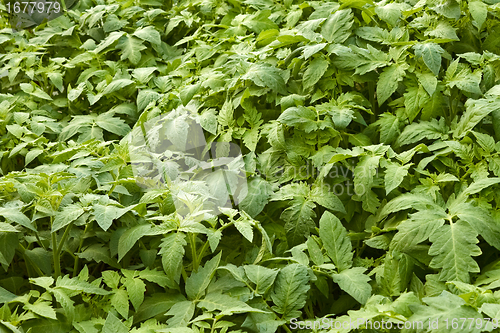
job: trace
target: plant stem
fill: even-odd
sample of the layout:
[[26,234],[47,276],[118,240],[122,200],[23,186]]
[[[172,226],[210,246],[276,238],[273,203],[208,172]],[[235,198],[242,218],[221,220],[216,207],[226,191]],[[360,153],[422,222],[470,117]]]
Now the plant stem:
[[211,333],[215,332],[215,326],[217,322],[217,318],[214,318],[211,328],[211,332],[210,330]]
[[[77,253],[81,252],[81,249],[83,245],[84,239],[84,237],[87,231],[89,224],[86,224],[85,228],[81,237]],[[76,277],[78,269],[79,263],[79,257],[77,256],[74,263],[73,272],[73,277]]]
[[[27,262],[29,261],[31,264],[31,265],[39,275],[39,276],[43,276],[45,275],[41,270],[25,253],[26,250],[22,244],[18,244],[21,249],[16,249],[23,257],[26,263]],[[30,268],[28,265],[26,267],[29,273]]]
[[181,273],[185,282],[186,282],[188,277],[184,267],[183,265],[182,268]]
[[60,254],[62,251],[62,249],[67,238],[69,234],[69,232],[72,226],[72,223],[67,226],[59,244],[59,245],[57,249],[58,254]]
[[[108,196],[110,196],[113,192],[115,189],[117,185],[117,176],[115,176],[114,172],[110,171],[110,173],[112,176],[114,181],[112,186],[110,190],[108,192]],[[121,169],[118,169],[118,174],[120,170]]]
[[52,234],[52,243],[53,255],[54,273],[56,280],[60,275],[61,271],[60,270],[59,253],[57,251],[57,236],[55,232],[53,233]]
[[190,239],[193,264],[193,271],[197,271],[199,263],[198,262],[197,254],[196,249],[196,234],[192,233],[190,235]]
[[204,256],[205,251],[206,251],[209,246],[209,244],[208,239],[204,244],[198,256],[199,264],[198,262],[198,266],[201,262]]
[[283,327],[287,333],[292,333],[290,329],[285,325],[287,324],[284,324],[280,326]]

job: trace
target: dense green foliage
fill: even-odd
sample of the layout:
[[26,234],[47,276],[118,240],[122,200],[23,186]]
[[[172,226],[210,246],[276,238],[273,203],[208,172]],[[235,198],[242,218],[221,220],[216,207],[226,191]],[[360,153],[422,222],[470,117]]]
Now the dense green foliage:
[[[331,318],[345,323],[359,318],[396,323],[423,321],[425,327],[401,331],[466,332],[499,331],[487,320],[500,320],[500,190],[500,2],[420,0],[372,2],[368,0],[323,1],[215,0],[164,2],[153,0],[82,0],[67,14],[31,30],[12,32],[2,16],[0,39],[0,332],[260,332],[289,332],[293,321]],[[173,130],[186,137],[184,119],[195,119],[204,129],[207,142],[232,142],[242,150],[249,187],[247,196],[233,209],[223,209],[218,218],[200,211],[204,193],[191,192],[190,212],[180,215],[172,204],[173,191],[167,186],[138,186],[129,154],[129,134],[153,118],[176,111],[181,115]],[[437,319],[440,328],[428,328]],[[333,331],[358,331],[352,327]],[[377,332],[402,330],[382,328]]]

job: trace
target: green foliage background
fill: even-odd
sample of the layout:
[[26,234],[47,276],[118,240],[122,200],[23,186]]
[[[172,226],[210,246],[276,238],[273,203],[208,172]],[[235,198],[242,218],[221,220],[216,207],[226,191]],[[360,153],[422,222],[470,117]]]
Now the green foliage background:
[[[425,329],[403,329],[402,332],[483,332],[500,331],[488,321],[500,320],[500,214],[498,210],[500,174],[500,4],[495,0],[481,1],[431,0],[383,1],[376,3],[367,0],[325,1],[217,0],[166,2],[151,0],[96,1],[82,0],[73,11],[29,31],[12,32],[3,13],[0,34],[0,332],[289,332],[290,319],[311,320],[330,317],[347,322],[360,318],[397,323],[422,320]],[[242,147],[251,191],[237,209],[226,209],[220,217],[210,217],[197,210],[204,197],[197,196],[187,217],[175,213],[169,188],[145,189],[137,186],[128,152],[127,135],[145,122],[175,109],[202,124],[209,142],[232,142]],[[311,331],[350,332],[356,329],[307,329]],[[427,328],[439,319],[439,330]],[[344,189],[336,196],[332,187]]]

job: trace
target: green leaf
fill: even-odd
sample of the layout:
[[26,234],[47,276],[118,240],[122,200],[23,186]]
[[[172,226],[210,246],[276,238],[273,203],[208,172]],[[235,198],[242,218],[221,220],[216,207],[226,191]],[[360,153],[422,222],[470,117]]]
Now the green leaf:
[[324,257],[322,252],[317,242],[311,237],[309,237],[306,244],[307,244],[307,248],[311,259],[317,266],[323,265],[324,263]]
[[75,302],[71,299],[69,294],[72,293],[61,289],[56,288],[51,291],[58,303],[60,303],[63,309],[68,320],[72,320],[74,318],[76,309],[74,305]]
[[260,177],[256,177],[249,182],[247,189],[248,189],[247,193],[243,193],[245,198],[239,198],[239,205],[240,209],[242,209],[252,217],[256,217],[264,208],[268,202],[272,191],[269,183]]
[[159,253],[162,257],[162,263],[164,271],[168,279],[167,286],[174,290],[179,283],[182,268],[182,264],[185,251],[184,248],[187,244],[185,238],[185,234],[180,232],[176,232],[167,235],[162,241],[161,246],[160,244],[161,249]]
[[[388,54],[377,49],[368,44],[366,49],[359,48],[351,45],[351,49],[355,50],[358,56],[354,57],[348,54],[342,55],[338,54],[344,59],[334,61],[337,63],[340,61],[346,65],[347,69],[352,69],[356,68],[355,74],[363,75],[376,69],[382,67],[384,67],[390,64],[390,58]],[[349,49],[349,53],[353,53]]]
[[141,52],[146,48],[141,40],[128,34],[126,36],[122,36],[119,40],[118,44],[115,47],[123,51],[120,58],[122,60],[128,59],[134,65],[138,64],[141,58]]
[[85,212],[80,202],[75,204],[71,204],[64,207],[61,211],[56,214],[54,221],[52,225],[51,232],[55,232],[62,228],[66,227],[67,225],[76,220]]
[[27,228],[33,231],[36,231],[36,229],[32,224],[29,218],[24,214],[20,211],[12,208],[0,208],[0,216],[2,216],[8,221],[18,223],[18,224]]
[[209,132],[214,135],[218,134],[217,133],[217,116],[216,116],[214,111],[209,109],[201,114],[200,117],[200,124],[203,128],[205,130]]
[[478,265],[472,257],[480,255],[482,253],[480,248],[476,244],[479,242],[476,237],[477,233],[468,223],[460,220],[455,223],[448,224],[440,226],[429,238],[432,243],[428,254],[434,257],[428,266],[441,269],[439,276],[439,280],[444,281],[450,281],[455,280],[469,283],[470,279],[469,272],[477,274],[480,270]]
[[441,66],[441,54],[445,52],[443,48],[437,44],[430,42],[432,43],[419,43],[414,45],[413,47],[415,51],[415,55],[418,57],[422,57],[424,61],[428,68],[432,71],[435,76],[438,76]]
[[173,316],[172,318],[168,319],[167,324],[171,327],[185,327],[192,318],[194,314],[195,310],[195,303],[191,301],[182,301],[173,305],[170,309],[166,314],[168,316]]
[[182,102],[184,106],[188,104],[200,89],[201,84],[192,84],[194,85],[185,86],[183,90],[181,91],[179,95]]
[[451,40],[455,40],[455,41],[459,40],[454,28],[446,21],[440,21],[437,26],[433,29],[432,30],[428,30],[423,34],[427,36],[432,36],[436,38]]
[[50,80],[59,91],[62,92],[64,88],[63,87],[63,77],[61,73],[57,72],[51,72],[53,73],[48,73],[47,76],[48,76]]
[[50,319],[57,320],[56,313],[55,311],[50,304],[51,303],[45,302],[37,302],[39,303],[31,304],[26,304],[25,303],[24,308],[42,317],[48,318]]
[[379,126],[380,132],[380,141],[387,144],[391,143],[396,140],[401,132],[400,127],[401,129],[401,123],[398,117],[389,113],[385,113],[380,115],[379,119],[374,123]]
[[396,3],[388,3],[383,6],[379,5],[375,7],[375,12],[379,17],[390,25],[394,27],[402,16],[402,10],[407,9],[411,6],[405,6],[405,3]]
[[497,178],[485,178],[478,180],[474,182],[465,189],[464,194],[465,194],[469,195],[478,193],[484,189],[493,185],[496,184],[500,183],[500,178],[496,177]]
[[[470,68],[464,64],[459,63],[457,58],[448,68],[446,72],[445,80],[446,86],[452,88],[456,86],[460,89],[467,92],[476,94],[481,95],[482,93],[481,89],[479,85],[481,81],[482,74],[480,70],[472,72]],[[471,101],[470,98],[467,102]]]
[[0,232],[4,233],[8,233],[12,232],[16,233],[17,232],[21,232],[18,230],[12,225],[8,223],[4,222],[0,222]]
[[185,301],[185,297],[180,294],[155,293],[150,296],[145,298],[145,299],[134,316],[134,323],[142,322],[146,320],[161,314],[165,314],[171,307],[178,303]]
[[177,149],[185,149],[188,138],[189,128],[189,124],[186,120],[186,116],[180,116],[168,121],[164,123],[164,129],[167,135],[168,140],[174,144]]
[[496,318],[496,319],[500,317],[500,304],[483,303],[479,311],[485,314],[491,318]]
[[52,101],[54,99],[44,91],[37,87],[35,87],[34,91],[31,93],[30,94],[41,99]]
[[240,233],[242,235],[250,242],[254,241],[253,240],[253,224],[250,220],[246,219],[239,219],[234,221],[234,225]]
[[129,296],[126,290],[120,289],[115,289],[113,294],[110,299],[112,305],[116,310],[123,318],[128,319],[129,309]]
[[351,241],[347,234],[347,232],[338,218],[327,211],[325,211],[320,220],[319,225],[319,234],[327,253],[339,271],[345,270],[351,267],[353,258],[352,247]]
[[436,90],[438,81],[436,76],[432,73],[416,73],[419,82],[425,90],[429,95],[430,96],[432,96]]
[[192,273],[190,277],[186,281],[185,291],[189,299],[194,300],[198,300],[202,297],[212,278],[215,272],[218,267],[221,257],[221,251],[219,254],[210,260],[205,263],[204,267],[199,268],[197,272]]
[[120,79],[112,81],[109,85],[108,84],[102,93],[102,95],[106,95],[112,93],[121,89],[129,85],[134,83],[134,81],[127,79]]
[[152,26],[148,26],[146,27],[140,28],[136,30],[133,34],[133,36],[139,37],[141,39],[150,42],[150,43],[158,46],[161,44],[161,40],[160,33]]
[[[152,73],[158,69],[154,67],[140,67],[133,70],[132,75],[133,77],[143,84],[147,84],[150,81]],[[154,92],[156,93],[154,90],[149,90]],[[138,98],[139,100],[139,95]]]
[[[475,309],[469,305],[459,296],[452,294],[447,291],[443,291],[438,297],[426,297],[421,300],[428,305],[410,304],[409,307],[413,313],[408,319],[408,321],[422,323],[423,327],[429,328],[432,322],[433,327],[440,328],[432,331],[435,332],[452,333],[457,332],[456,326],[452,327],[451,323],[453,319],[464,318],[470,318],[467,322],[475,322],[475,320],[484,320],[481,314]],[[464,325],[463,328],[459,328],[460,332],[469,332],[478,333],[484,331],[474,326]],[[485,328],[486,325],[480,325]],[[458,327],[462,326],[460,323]]]
[[423,210],[411,215],[409,219],[402,222],[398,225],[398,231],[394,236],[391,243],[391,249],[402,251],[406,248],[410,248],[428,239],[432,235],[444,224],[445,220],[448,216],[443,210]]
[[129,229],[122,234],[118,242],[118,257],[119,257],[118,261],[121,261],[125,255],[129,252],[138,240],[143,237],[150,234],[151,230],[151,224],[140,224]]
[[356,166],[354,170],[354,186],[356,193],[361,193],[361,197],[364,197],[365,195],[372,186],[374,182],[374,180],[378,173],[378,169],[379,163],[381,156],[362,156],[359,162]]
[[341,200],[325,186],[314,186],[309,196],[311,200],[320,205],[330,210],[342,213],[347,213]]
[[78,277],[74,278],[71,278],[67,275],[62,277],[58,277],[56,281],[56,287],[76,291],[82,292],[90,294],[103,295],[108,295],[113,293],[106,290],[85,281],[79,279]]
[[124,285],[126,288],[130,301],[134,307],[136,311],[137,311],[144,300],[144,296],[146,291],[146,286],[144,282],[140,279],[136,278],[127,278],[124,283]]
[[274,286],[271,297],[275,305],[272,307],[274,311],[283,315],[282,319],[287,320],[299,317],[301,313],[299,310],[305,305],[307,298],[307,293],[310,289],[309,282],[309,275],[306,267],[299,264],[291,264],[281,269],[274,284]]
[[323,57],[318,57],[312,60],[310,64],[307,68],[304,74],[303,79],[303,88],[306,89],[313,86],[318,82],[328,69],[329,65],[329,61]]
[[388,31],[379,27],[360,27],[355,30],[356,35],[357,35],[367,40],[380,43],[386,43],[391,40],[391,36]]
[[343,271],[338,274],[333,274],[331,275],[334,282],[338,284],[342,290],[346,292],[361,304],[365,304],[371,294],[372,286],[367,282],[371,279],[365,274],[366,268],[360,267],[354,267]]
[[254,82],[257,86],[270,88],[275,91],[281,93],[285,94],[287,90],[286,91],[285,81],[281,75],[281,70],[278,69],[272,66],[261,64],[253,64],[248,70],[246,74],[242,78],[243,80],[248,79]]
[[307,134],[318,129],[317,116],[316,112],[308,108],[301,106],[298,107],[292,107],[287,109],[281,114],[277,120],[278,121],[286,125],[295,127],[299,129],[304,130]]
[[210,312],[212,312],[216,310],[220,311],[220,315],[231,315],[235,313],[243,313],[256,312],[265,313],[266,311],[254,308],[239,300],[228,295],[217,293],[208,293],[206,297],[198,302],[198,307],[203,308]]
[[129,330],[125,324],[120,321],[112,312],[109,312],[103,327],[102,329],[102,333],[125,333],[129,332]]
[[416,143],[424,139],[433,140],[441,138],[445,138],[447,134],[447,128],[444,122],[443,117],[439,122],[435,118],[430,121],[420,121],[417,123],[413,123],[405,127],[405,128],[401,134],[398,138],[395,144],[397,146],[401,146]]
[[383,219],[383,218],[392,213],[404,210],[411,208],[420,209],[418,208],[425,209],[436,208],[437,211],[441,211],[443,208],[435,204],[431,198],[427,196],[410,193],[406,193],[396,197],[386,204],[381,211],[379,216],[379,220]]
[[250,282],[246,276],[243,266],[236,266],[232,264],[228,264],[225,266],[221,266],[217,269],[222,269],[226,270],[231,273],[234,278],[238,281],[245,283],[246,283]]
[[101,41],[97,47],[93,50],[90,52],[97,54],[102,53],[102,51],[112,44],[126,33],[122,32],[119,32],[115,31],[109,34],[105,39]]
[[377,89],[376,89],[378,104],[379,106],[383,104],[396,90],[400,81],[402,81],[405,75],[408,65],[393,64],[389,67],[385,68],[382,73],[381,73],[377,82]]
[[290,248],[303,242],[304,238],[308,236],[315,226],[314,218],[317,216],[313,209],[317,206],[313,202],[302,197],[297,197],[291,201],[291,205],[282,212],[281,218],[286,221],[285,225],[285,229]]
[[249,15],[243,20],[242,24],[246,26],[257,34],[259,34],[263,31],[272,29],[276,29],[279,27],[274,22],[269,19],[269,17],[273,12],[270,10],[259,10],[253,15]]
[[[150,270],[149,268],[145,268],[147,269],[140,271],[139,276],[142,279],[151,282],[155,283],[164,288],[167,287],[168,283],[168,279],[164,272],[163,272],[159,270]],[[156,249],[155,251],[154,249],[155,253],[156,255]]]
[[408,169],[412,164],[401,165],[397,163],[389,162],[387,165],[385,175],[385,180],[386,194],[389,194],[393,190],[399,186],[402,182],[404,178],[408,173]]
[[466,135],[484,118],[492,112],[500,107],[500,102],[495,100],[481,99],[478,100],[468,99],[465,104],[466,110],[461,117],[459,122],[452,135],[457,138],[462,138]]
[[328,43],[319,43],[321,44],[309,45],[305,46],[305,47],[303,50],[304,59],[307,60],[308,58],[322,50],[327,44]]
[[494,137],[490,136],[490,135],[472,131],[477,140],[477,142],[481,147],[483,149],[488,153],[495,151],[495,141]]
[[[262,333],[275,333],[278,329],[279,326],[286,324],[286,320],[279,320],[276,314],[272,313],[260,313],[252,312],[247,315],[245,320],[241,326],[247,328],[251,331]],[[255,303],[255,301],[252,305],[253,307],[257,307],[263,310],[266,310],[265,306],[261,303]]]
[[497,221],[497,220],[492,217],[490,212],[484,208],[475,206],[471,202],[464,203],[460,201],[450,207],[450,214],[455,215],[462,220],[467,222],[470,226],[484,238],[488,244],[500,250],[500,226]]
[[487,18],[488,10],[488,6],[482,1],[471,1],[467,3],[468,5],[469,11],[474,21],[473,22],[474,26],[476,26],[480,31]]
[[412,122],[416,118],[420,111],[424,106],[424,105],[430,101],[430,98],[425,91],[423,87],[419,85],[418,87],[413,86],[409,86],[407,91],[404,95],[405,99],[404,103],[406,108],[405,112],[410,122]]
[[33,149],[29,151],[28,152],[25,157],[25,164],[26,166],[30,163],[37,157],[45,151],[42,149]]
[[5,265],[4,268],[9,266],[13,259],[15,254],[15,252],[19,245],[19,237],[16,233],[8,232],[0,232],[0,264]]
[[342,43],[350,36],[351,32],[352,25],[354,21],[352,12],[350,8],[348,9],[338,10],[331,14],[328,18],[323,24],[321,29],[321,33],[326,40],[330,43]]
[[30,283],[34,284],[41,287],[45,289],[49,289],[53,284],[54,283],[54,279],[51,277],[39,277],[37,278],[30,278]]
[[107,205],[96,204],[92,206],[95,219],[100,227],[105,231],[109,229],[112,224],[113,220],[119,218],[128,211],[129,211],[131,207],[127,208],[120,208],[115,206]]
[[243,267],[245,272],[248,279],[256,285],[255,290],[257,293],[263,295],[272,285],[279,271],[275,269],[270,269],[262,266],[256,265],[247,265]]
[[101,244],[95,243],[86,248],[80,253],[74,253],[80,258],[85,259],[90,261],[94,261],[98,263],[103,262],[115,268],[121,267],[117,263],[115,258],[111,258],[109,247],[106,247]]
[[18,297],[16,295],[1,287],[0,288],[0,304],[8,303]]
[[161,95],[153,90],[147,89],[141,89],[138,94],[137,101],[137,109],[139,112],[144,110],[150,103],[159,100],[161,97]]

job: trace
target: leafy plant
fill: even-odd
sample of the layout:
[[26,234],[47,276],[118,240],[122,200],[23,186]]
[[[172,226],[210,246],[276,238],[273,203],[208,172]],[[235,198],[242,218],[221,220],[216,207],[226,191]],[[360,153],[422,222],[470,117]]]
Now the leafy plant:
[[[291,332],[294,322],[308,332],[359,331],[369,328],[368,321],[394,324],[372,331],[404,331],[497,332],[500,309],[499,283],[500,215],[498,210],[500,174],[500,49],[499,5],[495,0],[455,1],[293,1],[217,0],[155,1],[82,0],[64,15],[29,30],[14,32],[9,28],[4,6],[0,5],[0,306],[0,332]],[[203,209],[215,181],[205,178],[176,188],[167,181],[169,172],[177,174],[176,155],[161,143],[188,140],[187,118],[202,127],[207,153],[214,144],[216,155],[228,157],[231,145],[239,147],[248,188],[216,217]],[[137,175],[133,138],[138,133],[159,150],[151,174],[165,172],[163,184]],[[166,134],[158,127],[145,131],[153,119],[171,115]],[[364,321],[356,327],[318,327],[315,322],[347,323]],[[423,328],[403,325],[421,321]],[[183,202],[185,211],[178,211],[176,202]]]

